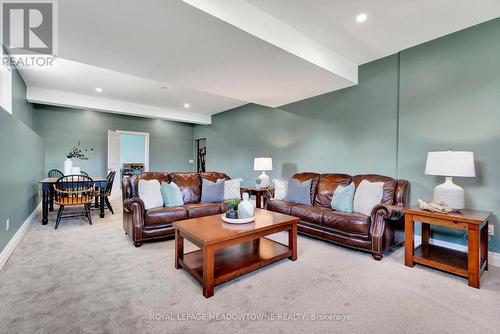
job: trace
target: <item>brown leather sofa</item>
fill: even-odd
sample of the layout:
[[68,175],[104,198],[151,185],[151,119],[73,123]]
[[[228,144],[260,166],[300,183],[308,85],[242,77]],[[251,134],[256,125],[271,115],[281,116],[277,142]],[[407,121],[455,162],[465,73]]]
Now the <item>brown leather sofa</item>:
[[[402,243],[404,239],[404,228],[403,209],[407,203],[409,184],[407,180],[396,180],[392,178],[378,175],[360,175],[352,176],[344,174],[333,174],[299,173],[292,177],[301,182],[311,179],[311,205],[300,205],[272,199],[272,194],[268,191],[266,204],[268,210],[291,215],[301,219],[297,229],[300,233],[359,250],[370,252],[375,260],[381,260],[384,252],[394,246]],[[357,187],[362,180],[367,180],[371,182],[384,182],[382,203],[373,208],[370,216],[357,213],[351,214],[331,210],[331,202],[334,192],[338,185],[348,185],[352,180]]]
[[[195,173],[186,172],[178,173],[167,173],[149,172],[129,177],[124,177],[122,184],[123,208],[123,226],[125,231],[132,239],[134,246],[140,247],[145,240],[158,239],[173,236],[174,232],[173,222],[199,217],[218,214],[226,212],[229,208],[226,202],[212,203],[200,203],[201,197],[202,178],[210,180],[214,182],[219,179],[230,179],[226,174],[217,172]],[[160,183],[173,181],[178,185],[182,193],[184,205],[179,207],[162,207],[145,210],[143,201],[138,197],[138,184],[139,180],[151,180],[156,178]]]

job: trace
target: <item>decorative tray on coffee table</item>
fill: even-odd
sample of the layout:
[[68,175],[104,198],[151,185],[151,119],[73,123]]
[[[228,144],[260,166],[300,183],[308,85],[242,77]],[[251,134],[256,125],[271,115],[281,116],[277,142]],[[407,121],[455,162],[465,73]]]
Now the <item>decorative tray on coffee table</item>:
[[239,219],[235,219],[227,218],[225,214],[225,213],[221,215],[224,222],[232,224],[244,224],[249,223],[255,221],[255,216],[248,218]]

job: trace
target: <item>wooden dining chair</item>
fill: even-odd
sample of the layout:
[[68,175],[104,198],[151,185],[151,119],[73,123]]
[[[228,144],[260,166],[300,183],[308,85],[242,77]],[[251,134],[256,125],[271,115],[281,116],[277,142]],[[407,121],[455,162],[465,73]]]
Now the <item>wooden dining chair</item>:
[[[90,207],[94,197],[95,189],[94,181],[90,177],[82,175],[71,175],[67,176],[63,176],[57,180],[54,186],[54,203],[59,205],[59,209],[55,226],[55,229],[57,229],[62,218],[82,216],[87,217],[88,220],[91,226],[92,222]],[[73,212],[63,215],[64,208],[68,206],[83,206],[84,210],[85,211],[77,213]]]
[[53,169],[48,172],[48,177],[51,178],[59,178],[64,176],[64,175],[61,171],[56,169]]
[[[114,213],[113,209],[109,200],[109,196],[110,196],[112,191],[114,180],[116,173],[116,171],[112,171],[108,173],[105,191],[105,204],[113,215]],[[100,195],[99,189],[98,191],[97,189],[95,193],[96,199],[96,203],[100,202],[97,199]]]

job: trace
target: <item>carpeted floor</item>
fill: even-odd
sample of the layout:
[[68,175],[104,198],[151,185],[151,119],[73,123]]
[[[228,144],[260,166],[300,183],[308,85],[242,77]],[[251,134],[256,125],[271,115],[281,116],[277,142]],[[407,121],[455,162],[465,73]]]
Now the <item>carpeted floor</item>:
[[[498,333],[500,326],[500,269],[492,267],[483,275],[480,290],[468,287],[466,280],[420,266],[410,269],[403,265],[404,250],[400,248],[379,262],[374,261],[370,255],[299,236],[299,259],[295,262],[285,260],[215,288],[215,297],[204,299],[200,285],[184,271],[174,269],[174,244],[172,240],[144,244],[141,248],[135,248],[123,231],[120,203],[115,202],[115,215],[107,214],[105,219],[98,219],[98,211],[93,212],[95,225],[91,226],[83,219],[62,222],[59,230],[53,230],[55,213],[50,213],[49,226],[34,223],[0,273],[0,332],[21,333],[311,333],[351,332],[356,333]],[[275,237],[285,240],[284,234]]]

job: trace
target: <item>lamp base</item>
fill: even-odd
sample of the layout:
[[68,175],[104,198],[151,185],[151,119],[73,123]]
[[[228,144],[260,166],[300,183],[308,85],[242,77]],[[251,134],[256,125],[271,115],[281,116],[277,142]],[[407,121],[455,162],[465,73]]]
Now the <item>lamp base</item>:
[[433,201],[438,202],[442,202],[452,210],[457,211],[463,209],[465,205],[465,201],[464,190],[463,188],[453,183],[452,177],[445,177],[446,181],[439,185],[434,188],[433,197]]
[[265,174],[265,171],[262,171],[262,175],[261,173],[258,177],[259,178],[261,182],[260,183],[260,188],[266,188],[270,186],[270,180],[269,176]]

